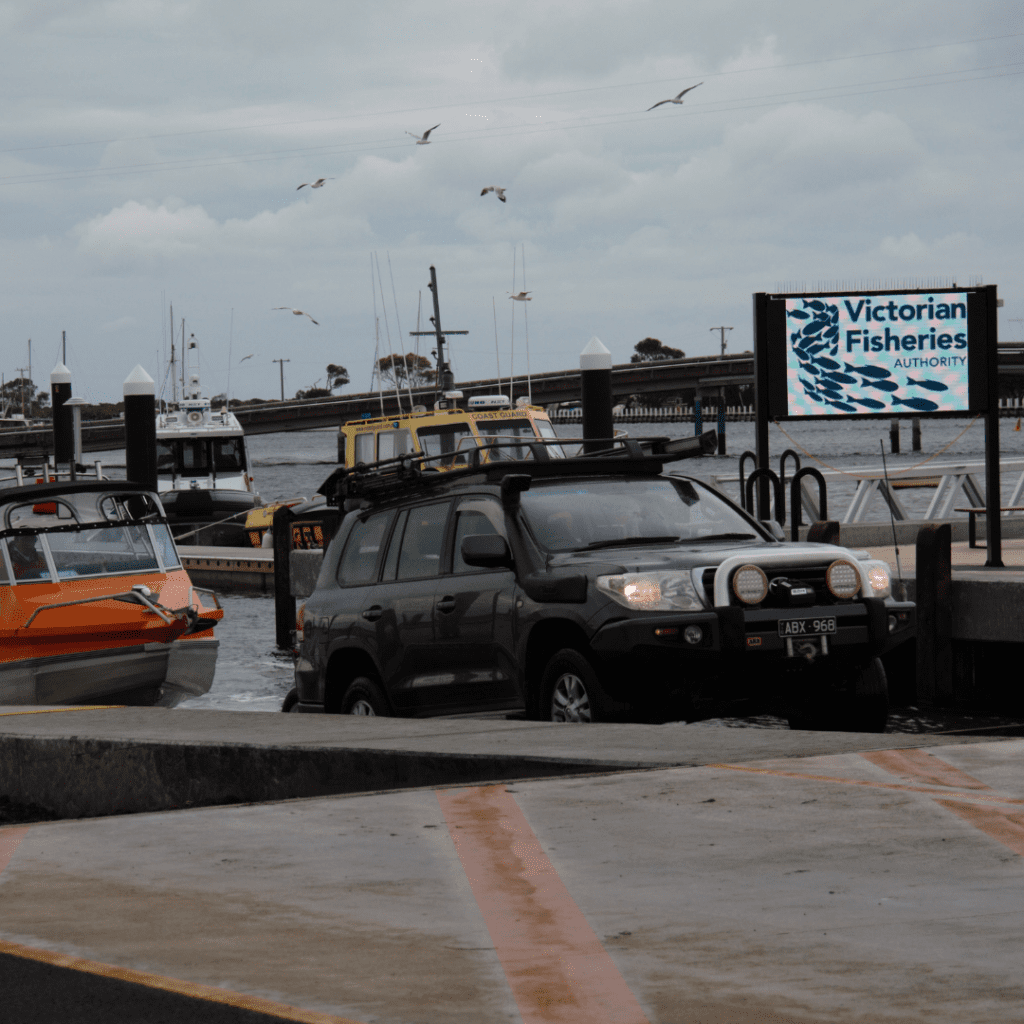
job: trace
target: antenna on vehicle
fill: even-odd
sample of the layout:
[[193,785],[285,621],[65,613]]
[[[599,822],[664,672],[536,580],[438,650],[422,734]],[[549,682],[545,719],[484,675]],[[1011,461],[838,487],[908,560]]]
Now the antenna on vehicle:
[[880,443],[883,465],[883,472],[886,485],[887,503],[889,507],[895,554],[899,591],[896,598],[901,601],[906,601],[906,588],[903,579],[900,564],[899,550],[896,536],[894,515],[892,505],[892,493],[887,471],[884,443],[880,438]]

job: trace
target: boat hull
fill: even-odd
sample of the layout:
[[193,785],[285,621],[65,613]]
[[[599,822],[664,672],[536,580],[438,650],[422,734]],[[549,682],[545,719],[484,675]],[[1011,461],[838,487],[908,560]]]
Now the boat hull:
[[54,705],[111,703],[144,706],[173,707],[185,699],[207,693],[212,685],[219,641],[208,636],[164,643],[158,642],[18,660],[0,666],[0,705]]
[[165,492],[160,495],[171,531],[177,541],[188,545],[244,547],[251,544],[245,524],[246,515],[261,504],[257,496],[245,491],[213,490],[198,489]]

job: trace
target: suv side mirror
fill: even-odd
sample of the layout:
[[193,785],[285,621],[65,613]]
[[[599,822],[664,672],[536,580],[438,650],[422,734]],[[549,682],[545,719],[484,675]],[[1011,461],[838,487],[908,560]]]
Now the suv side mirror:
[[776,541],[785,542],[786,540],[785,532],[782,526],[773,518],[768,520],[761,520],[761,524],[772,536]]
[[512,568],[512,556],[507,542],[504,537],[496,534],[482,534],[465,536],[461,544],[461,553],[462,559],[467,565],[483,568],[497,568],[501,567]]

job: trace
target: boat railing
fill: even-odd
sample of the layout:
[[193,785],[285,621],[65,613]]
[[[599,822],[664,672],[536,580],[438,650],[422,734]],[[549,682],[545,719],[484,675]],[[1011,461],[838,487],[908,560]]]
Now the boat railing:
[[183,617],[187,617],[192,608],[173,609],[167,608],[156,601],[151,600],[152,592],[143,585],[135,585],[128,591],[116,595],[102,594],[84,598],[48,604],[37,607],[32,613],[21,628],[26,630],[39,614],[49,610],[110,600],[123,600],[143,605],[155,613],[168,625]]
[[93,480],[99,481],[109,479],[103,474],[102,461],[96,460],[90,467],[79,464],[73,477],[70,472],[58,472],[48,465],[32,471],[27,471],[19,464],[15,466],[13,475],[0,477],[0,486],[12,484],[17,487],[46,482],[65,482]]

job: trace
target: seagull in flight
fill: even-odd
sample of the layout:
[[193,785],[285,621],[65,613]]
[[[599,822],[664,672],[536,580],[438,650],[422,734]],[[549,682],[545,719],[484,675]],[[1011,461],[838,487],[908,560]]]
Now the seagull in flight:
[[487,193],[494,192],[497,197],[501,202],[506,203],[506,198],[505,194],[506,188],[494,186],[490,186],[483,189],[480,194],[482,196],[486,195]]
[[415,144],[420,145],[429,144],[429,136],[433,130],[434,130],[441,125],[436,125],[424,132],[422,136],[418,136],[411,132],[405,132],[417,140]]
[[309,186],[313,189],[321,188],[327,180],[334,180],[334,178],[325,178],[321,177],[312,183],[303,183],[298,186],[296,190],[300,190],[303,187]]
[[319,325],[317,321],[309,314],[299,309],[288,307],[273,307],[273,309],[278,310],[284,309],[288,310],[297,316],[306,315],[314,325]]
[[531,292],[525,291],[521,291],[517,294],[509,294],[510,299],[518,301],[533,301],[529,296]]
[[241,359],[240,362],[243,362],[254,357],[254,354],[249,354]]
[[696,88],[704,82],[702,82],[684,89],[673,98],[660,101],[647,110],[649,111],[668,103],[677,104],[681,104],[684,102],[682,98],[684,95]]

